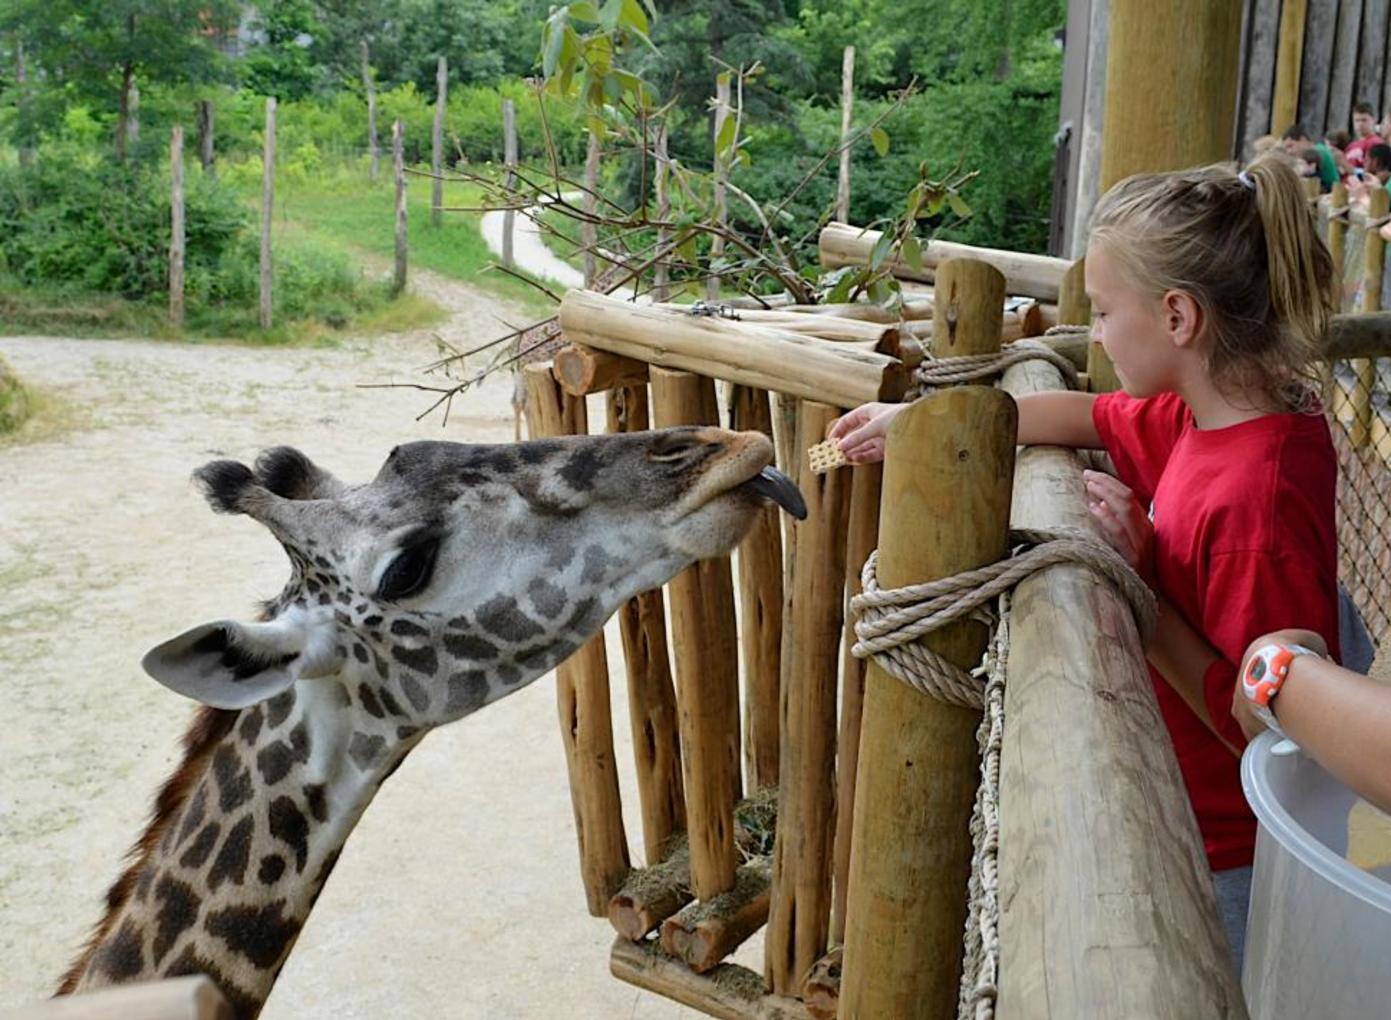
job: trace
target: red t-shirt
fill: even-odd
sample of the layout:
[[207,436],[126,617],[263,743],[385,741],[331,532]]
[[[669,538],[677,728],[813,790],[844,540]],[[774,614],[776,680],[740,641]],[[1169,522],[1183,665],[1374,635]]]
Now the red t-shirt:
[[[1273,414],[1222,429],[1200,430],[1187,407],[1174,393],[1139,400],[1119,392],[1100,396],[1094,403],[1093,421],[1120,477],[1150,509],[1155,531],[1155,569],[1159,590],[1222,657],[1202,678],[1208,712],[1223,736],[1237,748],[1247,743],[1230,711],[1241,655],[1255,636],[1277,629],[1297,627],[1319,632],[1336,658],[1339,654],[1335,507],[1337,462],[1325,420],[1318,414]],[[1242,792],[1238,760],[1152,666],[1150,673],[1213,870],[1220,870],[1252,863],[1256,822]]]
[[1380,134],[1374,134],[1364,137],[1360,137],[1351,142],[1344,151],[1344,156],[1351,165],[1358,167],[1364,166],[1367,154],[1371,147],[1384,141]]

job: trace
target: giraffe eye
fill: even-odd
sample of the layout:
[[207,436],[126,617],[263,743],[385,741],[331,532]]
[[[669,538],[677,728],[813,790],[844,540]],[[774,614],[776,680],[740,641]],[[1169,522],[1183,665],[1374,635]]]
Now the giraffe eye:
[[397,601],[417,594],[427,586],[432,576],[440,543],[438,538],[431,538],[405,549],[394,559],[383,575],[378,588],[377,598],[387,601]]

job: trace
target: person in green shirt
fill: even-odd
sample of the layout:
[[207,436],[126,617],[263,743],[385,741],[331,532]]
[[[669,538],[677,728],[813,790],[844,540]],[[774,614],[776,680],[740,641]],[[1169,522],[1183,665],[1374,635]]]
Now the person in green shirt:
[[1317,155],[1317,174],[1319,178],[1322,192],[1327,192],[1340,180],[1334,155],[1326,144],[1312,142],[1302,125],[1296,124],[1286,129],[1282,137],[1282,143],[1286,153],[1298,159],[1307,150],[1313,150]]

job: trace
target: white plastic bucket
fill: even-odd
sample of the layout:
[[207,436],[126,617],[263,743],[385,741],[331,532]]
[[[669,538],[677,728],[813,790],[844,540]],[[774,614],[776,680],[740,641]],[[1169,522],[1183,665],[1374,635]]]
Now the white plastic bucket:
[[1391,1017],[1391,866],[1369,873],[1347,862],[1348,814],[1359,798],[1303,753],[1275,756],[1270,753],[1279,738],[1267,731],[1249,745],[1241,762],[1244,791],[1259,821],[1242,980],[1252,1020],[1332,1020]]

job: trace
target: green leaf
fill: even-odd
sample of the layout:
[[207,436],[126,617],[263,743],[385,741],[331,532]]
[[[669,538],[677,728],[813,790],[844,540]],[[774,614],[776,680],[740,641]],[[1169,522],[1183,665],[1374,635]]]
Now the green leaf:
[[606,133],[607,127],[603,119],[596,114],[590,114],[586,119],[586,125],[589,132],[596,137],[603,138]]
[[597,23],[601,21],[601,15],[595,4],[586,0],[568,4],[568,12],[571,17],[584,21]]
[[886,132],[881,128],[876,126],[870,130],[870,138],[874,148],[880,157],[886,156],[889,150],[890,144],[890,139]]
[[561,9],[548,19],[545,28],[543,46],[543,76],[548,79],[553,77],[562,52],[564,41],[565,15]]
[[953,212],[959,217],[964,219],[971,215],[972,211],[967,203],[957,194],[953,192],[948,195],[948,201]]
[[721,158],[725,157],[733,145],[737,128],[737,119],[731,114],[726,116],[717,134],[715,143],[716,155]]
[[619,20],[620,24],[632,28],[646,36],[651,30],[647,16],[638,0],[623,0]]
[[624,0],[607,0],[600,13],[600,21],[606,30],[611,32],[617,29],[620,17],[623,12]]
[[838,279],[826,297],[826,304],[839,304],[844,303],[848,300],[851,289],[855,281],[854,274],[845,274]]
[[885,231],[880,236],[871,249],[869,264],[870,270],[878,270],[888,258],[892,247],[893,237],[892,233]]
[[910,267],[919,272],[923,270],[922,252],[920,242],[914,234],[910,233],[904,239],[901,246],[901,254],[903,259]]

